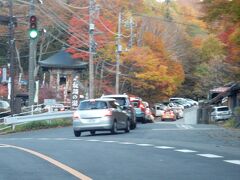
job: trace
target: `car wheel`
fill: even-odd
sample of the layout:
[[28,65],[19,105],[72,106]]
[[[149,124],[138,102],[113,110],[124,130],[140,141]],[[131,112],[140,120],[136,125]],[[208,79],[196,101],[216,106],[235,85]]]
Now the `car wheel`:
[[112,126],[111,133],[112,134],[116,134],[117,132],[117,122],[115,120]]
[[90,131],[90,133],[92,136],[95,135],[95,131]]
[[74,130],[74,134],[76,137],[80,137],[81,135],[81,131],[78,131]]
[[128,119],[126,122],[126,124],[125,133],[129,133],[130,131],[130,123]]
[[136,122],[132,122],[134,123],[131,123],[130,128],[131,130],[136,128]]
[[144,116],[141,120],[142,124],[145,124],[146,122],[146,120]]

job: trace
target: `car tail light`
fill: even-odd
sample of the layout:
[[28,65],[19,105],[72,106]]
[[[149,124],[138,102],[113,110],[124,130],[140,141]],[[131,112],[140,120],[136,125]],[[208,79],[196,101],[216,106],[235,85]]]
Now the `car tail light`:
[[169,114],[174,115],[174,112],[172,111],[169,112],[171,113]]
[[104,116],[112,116],[112,111],[109,109],[108,108],[105,112]]
[[141,104],[140,103],[139,108],[141,108],[141,112],[142,110],[144,113],[145,109],[145,108],[143,104]]
[[80,116],[78,112],[76,110],[73,114],[73,118],[72,116],[73,120],[80,119]]

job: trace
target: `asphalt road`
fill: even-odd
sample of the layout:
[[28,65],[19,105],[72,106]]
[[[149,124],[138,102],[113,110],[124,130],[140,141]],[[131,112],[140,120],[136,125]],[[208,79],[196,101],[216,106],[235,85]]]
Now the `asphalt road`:
[[199,180],[207,179],[218,180],[240,180],[240,131],[227,129],[214,125],[198,125],[194,123],[194,109],[187,111],[184,119],[177,120],[176,122],[163,122],[159,121],[149,124],[138,124],[137,129],[133,130],[127,134],[120,132],[116,135],[100,132],[93,136],[86,132],[79,138],[74,137],[71,127],[42,130],[12,134],[4,135],[0,135],[0,180],[28,180],[32,179],[36,180],[57,179],[61,180],[70,179],[122,180]]

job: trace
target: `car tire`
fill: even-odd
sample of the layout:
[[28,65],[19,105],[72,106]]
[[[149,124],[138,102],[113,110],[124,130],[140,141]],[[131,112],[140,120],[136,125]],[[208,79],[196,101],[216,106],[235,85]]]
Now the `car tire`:
[[81,131],[78,131],[74,130],[74,133],[75,137],[80,137],[81,135]]
[[118,122],[114,121],[112,126],[111,133],[112,134],[116,134],[117,132],[117,123]]
[[130,121],[128,120],[127,119],[126,124],[125,133],[129,133],[130,131]]
[[131,130],[136,128],[136,122],[132,122],[134,123],[131,123],[130,128]]
[[90,131],[90,133],[92,136],[95,135],[96,132],[94,131]]

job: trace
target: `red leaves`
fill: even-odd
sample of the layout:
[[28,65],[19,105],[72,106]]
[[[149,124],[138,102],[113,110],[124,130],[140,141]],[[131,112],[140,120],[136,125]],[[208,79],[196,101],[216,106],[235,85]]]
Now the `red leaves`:
[[[74,58],[79,58],[83,60],[88,60],[89,56],[88,54],[89,48],[89,23],[88,25],[89,18],[90,17],[86,16],[81,18],[73,17],[70,21],[70,26],[69,31],[71,32],[72,36],[69,37],[68,42],[71,46],[68,48],[68,52],[72,54]],[[94,32],[94,40],[97,44],[93,45],[93,49],[96,49],[104,47],[113,36],[109,32],[113,31],[113,27],[112,23],[108,20],[103,18],[104,17],[99,17],[94,20],[95,27]]]

